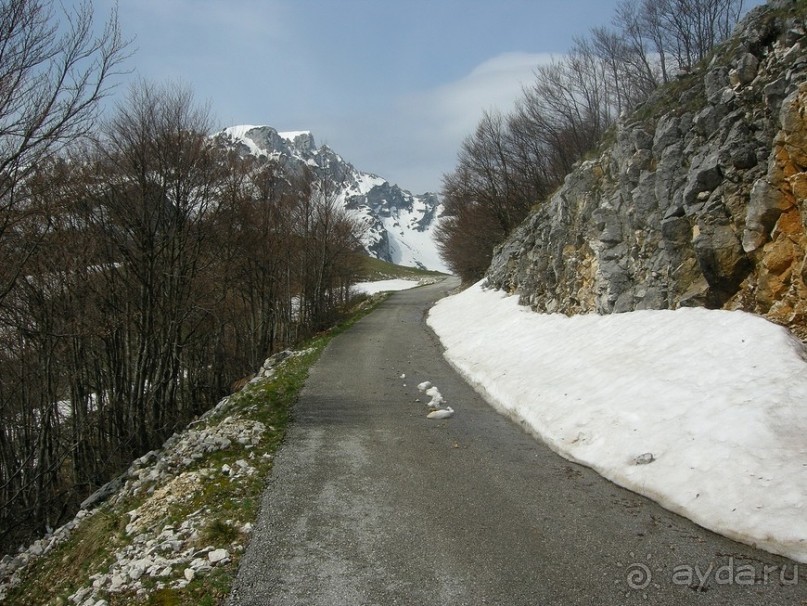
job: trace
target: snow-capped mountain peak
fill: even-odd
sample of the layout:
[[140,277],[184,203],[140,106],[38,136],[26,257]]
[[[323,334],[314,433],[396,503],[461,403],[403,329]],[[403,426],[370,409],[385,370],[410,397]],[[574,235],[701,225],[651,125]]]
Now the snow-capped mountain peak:
[[233,148],[240,154],[273,159],[290,175],[301,171],[305,166],[319,178],[325,178],[338,185],[337,199],[368,227],[362,243],[371,256],[398,264],[447,271],[437,251],[433,233],[443,209],[438,196],[432,193],[414,195],[380,176],[358,170],[327,146],[317,147],[312,133],[306,130],[281,132],[269,126],[241,125],[226,128],[214,136],[223,144]]

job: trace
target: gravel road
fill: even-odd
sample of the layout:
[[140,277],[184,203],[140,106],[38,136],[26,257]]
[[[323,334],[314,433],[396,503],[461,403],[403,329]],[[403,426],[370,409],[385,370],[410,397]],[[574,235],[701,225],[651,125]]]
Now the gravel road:
[[[230,597],[229,605],[463,605],[716,604],[747,605],[770,604],[807,605],[807,563],[799,570],[792,562],[719,537],[602,478],[590,470],[560,458],[512,422],[497,414],[443,359],[439,342],[424,323],[429,307],[458,283],[451,279],[435,285],[399,292],[329,345],[311,373],[297,405],[287,439],[279,451],[263,499],[261,513]],[[427,380],[435,384],[457,414],[446,420],[426,420],[426,400],[416,384]]]

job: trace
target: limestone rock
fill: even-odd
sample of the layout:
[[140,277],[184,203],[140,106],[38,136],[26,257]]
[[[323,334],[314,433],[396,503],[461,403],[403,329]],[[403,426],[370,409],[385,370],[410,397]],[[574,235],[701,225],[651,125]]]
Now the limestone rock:
[[486,276],[488,285],[520,296],[520,302],[542,312],[607,313],[697,305],[738,309],[764,314],[807,338],[807,49],[807,33],[804,20],[789,17],[793,3],[778,12],[769,5],[753,8],[732,39],[717,50],[710,65],[683,87],[662,88],[644,105],[656,108],[656,114],[626,115],[616,124],[615,142],[595,159],[579,163],[558,189],[526,218],[496,250]]
[[751,83],[757,75],[759,65],[759,61],[756,56],[750,53],[745,53],[740,60],[736,68],[730,71],[729,75],[730,83],[734,88]]
[[225,549],[217,549],[208,553],[208,560],[211,564],[215,565],[228,562],[230,558],[229,552]]

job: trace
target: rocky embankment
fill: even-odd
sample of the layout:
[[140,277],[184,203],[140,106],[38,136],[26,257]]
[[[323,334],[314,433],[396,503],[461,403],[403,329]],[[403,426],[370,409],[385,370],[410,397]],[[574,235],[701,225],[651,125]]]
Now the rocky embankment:
[[[221,481],[236,483],[264,472],[272,456],[258,448],[276,429],[248,417],[254,408],[237,402],[237,397],[227,397],[183,431],[176,433],[158,450],[152,451],[134,461],[126,472],[100,489],[81,504],[82,508],[73,520],[14,555],[8,555],[0,560],[0,603],[4,602],[9,590],[25,581],[28,568],[67,542],[74,533],[97,516],[120,518],[123,529],[118,539],[113,532],[106,532],[99,539],[109,544],[109,554],[102,565],[87,572],[85,583],[69,596],[69,603],[78,606],[106,606],[108,594],[125,594],[141,600],[164,588],[182,589],[194,579],[230,562],[234,553],[242,551],[251,531],[251,522],[224,516],[219,504],[204,495],[210,484]],[[259,383],[271,379],[286,358],[308,352],[277,353],[267,360],[252,383]],[[191,513],[178,517],[176,512],[190,508]]]
[[487,278],[491,286],[521,295],[521,302],[540,312],[605,313],[697,306],[749,310],[793,329],[802,338],[807,337],[807,229],[807,42],[804,3],[780,0],[752,10],[707,66],[663,88],[617,125],[614,142],[594,158],[580,163],[554,195],[536,209],[495,253]]

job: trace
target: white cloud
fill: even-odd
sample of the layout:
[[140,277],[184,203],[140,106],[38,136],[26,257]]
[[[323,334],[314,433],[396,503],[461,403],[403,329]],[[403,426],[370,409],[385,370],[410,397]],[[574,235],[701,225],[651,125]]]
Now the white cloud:
[[432,90],[410,96],[403,101],[409,109],[420,116],[422,123],[438,130],[446,140],[458,141],[473,132],[484,110],[496,109],[506,113],[513,109],[515,101],[521,97],[523,87],[529,85],[534,79],[534,72],[539,65],[549,63],[553,57],[549,54],[505,53],[489,59],[476,67],[465,77]]
[[463,139],[473,133],[484,111],[494,109],[507,113],[514,109],[514,103],[522,96],[522,89],[533,81],[536,67],[551,62],[552,55],[513,52],[498,55],[481,63],[463,77],[430,90],[407,95],[399,99],[393,109],[395,115],[381,118],[388,133],[385,137],[386,146],[394,142],[394,149],[377,150],[381,155],[376,157],[377,170],[384,176],[398,182],[401,186],[417,191],[436,190],[440,188],[442,175],[454,169],[456,156]]
[[311,125],[319,143],[328,143],[361,170],[372,171],[416,193],[441,190],[442,176],[455,168],[457,153],[464,138],[472,134],[485,110],[496,109],[508,114],[522,94],[522,89],[533,81],[535,68],[552,60],[551,54],[513,53],[498,55],[481,63],[460,79],[431,89],[403,96],[384,109],[359,115],[335,115],[322,121],[321,125]]

